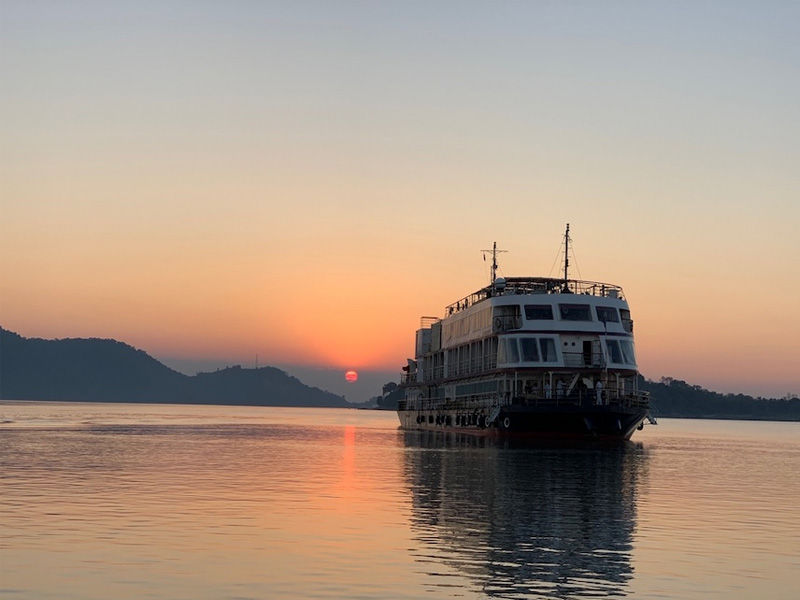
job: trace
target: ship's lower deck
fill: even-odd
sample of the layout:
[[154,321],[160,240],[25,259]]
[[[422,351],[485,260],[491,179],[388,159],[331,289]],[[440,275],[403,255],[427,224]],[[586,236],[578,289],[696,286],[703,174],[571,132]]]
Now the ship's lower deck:
[[628,440],[635,430],[641,427],[647,416],[647,408],[600,405],[588,406],[545,406],[507,405],[472,409],[433,408],[418,410],[400,409],[398,413],[401,427],[408,430],[424,430],[455,431],[480,435],[489,435],[561,438],[608,439]]

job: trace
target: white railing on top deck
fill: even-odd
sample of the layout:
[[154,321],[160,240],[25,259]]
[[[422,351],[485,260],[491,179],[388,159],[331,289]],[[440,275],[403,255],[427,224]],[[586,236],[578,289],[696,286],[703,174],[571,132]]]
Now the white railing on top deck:
[[[505,296],[527,294],[558,294],[565,293],[564,279],[544,278],[511,277],[506,279],[506,283],[503,292],[499,293],[488,286],[477,291],[445,307],[445,317],[452,315],[490,297],[500,295]],[[588,295],[600,297],[613,297],[624,300],[624,293],[621,286],[600,282],[570,279],[566,281],[567,293],[579,295]]]

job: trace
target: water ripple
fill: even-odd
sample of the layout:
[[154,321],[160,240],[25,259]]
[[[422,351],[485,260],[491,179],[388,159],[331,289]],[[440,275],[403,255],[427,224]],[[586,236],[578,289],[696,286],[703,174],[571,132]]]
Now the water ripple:
[[639,443],[613,447],[555,447],[494,443],[486,439],[398,432],[394,415],[364,411],[236,409],[226,414],[222,408],[0,404],[5,422],[0,428],[0,596],[29,599],[182,598],[529,598],[793,598],[800,546],[800,431],[795,424],[683,423],[669,420],[643,432]]

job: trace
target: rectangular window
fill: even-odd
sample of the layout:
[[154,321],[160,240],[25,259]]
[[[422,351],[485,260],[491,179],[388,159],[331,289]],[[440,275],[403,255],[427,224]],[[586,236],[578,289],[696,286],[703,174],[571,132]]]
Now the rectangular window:
[[503,338],[499,339],[498,338],[497,355],[497,362],[498,364],[507,362],[506,345],[506,340]]
[[538,341],[540,342],[541,356],[543,362],[556,362],[557,360],[555,345],[553,338],[542,338]]
[[628,340],[620,340],[619,342],[623,357],[625,363],[635,365],[636,363],[634,351],[634,347],[632,342]]
[[517,363],[519,362],[519,354],[517,344],[517,340],[514,338],[499,338],[497,362],[506,364]]
[[633,333],[633,322],[630,317],[630,311],[626,309],[620,309],[620,313],[622,321],[623,329],[629,333]]
[[606,340],[606,344],[608,351],[609,358],[609,362],[618,364],[622,364],[624,361],[620,349],[619,344],[617,340]]
[[553,320],[553,311],[551,305],[524,305],[526,320]]
[[560,316],[562,320],[577,321],[592,321],[590,306],[587,304],[559,304],[560,312]]
[[537,338],[521,338],[520,343],[523,362],[539,362],[539,356],[537,342]]
[[507,363],[519,363],[519,355],[516,338],[506,338],[505,342],[507,343]]
[[606,307],[596,306],[596,312],[598,320],[602,322],[619,322],[619,316],[616,308],[610,307]]

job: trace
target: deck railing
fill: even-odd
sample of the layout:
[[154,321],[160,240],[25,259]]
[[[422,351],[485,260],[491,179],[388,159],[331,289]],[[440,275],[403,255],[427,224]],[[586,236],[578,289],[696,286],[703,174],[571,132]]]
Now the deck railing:
[[601,352],[567,352],[563,352],[564,364],[565,367],[592,367],[601,368],[606,365],[605,355]]
[[529,277],[510,277],[505,279],[506,283],[502,293],[495,290],[490,286],[485,287],[445,307],[445,317],[454,314],[490,297],[498,295],[545,294],[567,293],[624,299],[624,292],[620,286],[600,282],[570,279],[566,281],[562,279]]
[[[479,357],[473,357],[459,361],[451,365],[447,377],[460,377],[472,375],[478,375],[497,368],[497,359],[496,352]],[[589,368],[600,369],[608,366],[604,353],[600,352],[585,353],[580,351],[570,352],[562,352],[564,361],[562,366],[570,368]],[[419,379],[414,373],[410,374],[404,373],[401,377],[401,383],[412,383],[418,381],[430,382],[443,380],[445,376],[444,366],[440,365],[424,371],[423,379]],[[562,365],[553,363],[557,367]]]
[[491,408],[497,406],[525,406],[547,408],[605,406],[613,407],[649,409],[649,392],[625,393],[620,394],[614,389],[603,391],[599,400],[595,391],[591,390],[577,390],[567,396],[531,394],[510,398],[503,398],[495,394],[484,394],[464,396],[448,399],[437,398],[433,399],[423,398],[412,401],[401,400],[399,404],[400,410],[474,410]]

